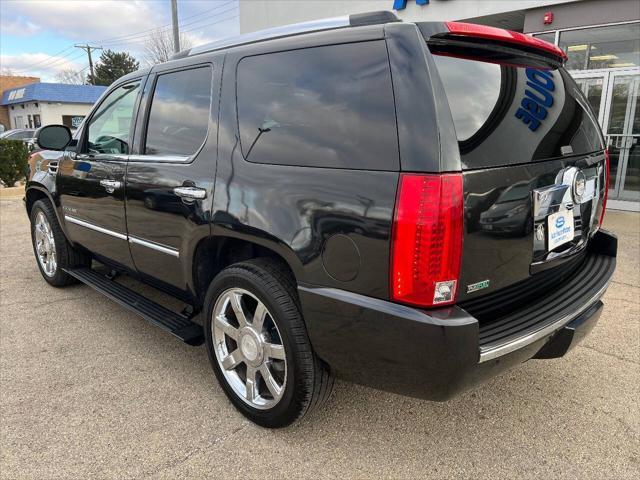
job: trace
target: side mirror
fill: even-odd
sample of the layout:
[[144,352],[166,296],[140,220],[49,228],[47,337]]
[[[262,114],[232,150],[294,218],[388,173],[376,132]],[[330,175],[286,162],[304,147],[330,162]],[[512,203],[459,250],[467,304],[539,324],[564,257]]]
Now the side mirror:
[[63,125],[48,125],[37,130],[36,135],[36,142],[40,148],[50,150],[62,150],[70,143],[72,136],[69,128]]

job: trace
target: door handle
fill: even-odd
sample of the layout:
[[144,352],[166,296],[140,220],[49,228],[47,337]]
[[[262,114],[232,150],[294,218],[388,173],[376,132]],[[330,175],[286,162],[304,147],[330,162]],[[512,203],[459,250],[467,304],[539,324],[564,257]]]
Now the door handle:
[[181,186],[173,189],[173,192],[178,196],[184,199],[191,200],[200,200],[205,199],[207,195],[207,191],[203,188],[196,187],[190,186]]
[[122,182],[114,180],[109,180],[105,179],[100,181],[100,185],[106,189],[107,193],[112,193],[117,189],[121,188],[122,184]]

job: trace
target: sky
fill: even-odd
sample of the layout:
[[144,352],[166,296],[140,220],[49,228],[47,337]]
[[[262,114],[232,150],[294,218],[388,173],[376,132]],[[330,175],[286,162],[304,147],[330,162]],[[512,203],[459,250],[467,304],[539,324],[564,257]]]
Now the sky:
[[[87,43],[116,51],[127,51],[144,65],[144,45],[152,31],[171,31],[171,4],[169,0],[0,0],[0,73],[40,77],[42,81],[56,81],[56,75],[63,70],[88,72],[87,53],[73,45]],[[178,0],[178,17],[182,32],[194,46],[239,33],[238,0]],[[97,50],[93,55],[95,60],[101,53]]]

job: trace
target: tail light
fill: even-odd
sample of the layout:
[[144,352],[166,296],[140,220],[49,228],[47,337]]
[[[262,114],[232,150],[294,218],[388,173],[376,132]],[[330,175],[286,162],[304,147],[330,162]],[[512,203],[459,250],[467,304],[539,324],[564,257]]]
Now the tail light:
[[600,215],[599,225],[602,226],[606,209],[607,202],[608,198],[608,194],[610,177],[610,155],[608,149],[605,152],[605,174],[604,185],[605,187],[601,214]]
[[425,307],[455,303],[461,262],[463,235],[463,183],[461,174],[426,175],[410,174],[401,174],[393,227],[391,261],[391,296],[394,301]]

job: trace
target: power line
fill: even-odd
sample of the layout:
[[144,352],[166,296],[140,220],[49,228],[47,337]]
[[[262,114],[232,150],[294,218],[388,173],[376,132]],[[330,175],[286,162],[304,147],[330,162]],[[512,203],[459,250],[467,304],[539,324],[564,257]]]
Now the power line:
[[[215,25],[223,22],[239,18],[239,14],[213,22],[207,21],[237,10],[237,2],[228,2],[223,4],[187,17],[183,20],[187,20],[200,15],[217,10],[227,6],[231,3],[235,4],[232,8],[222,11],[217,12],[215,15],[209,16],[180,24],[180,28],[203,22],[209,22],[181,31],[184,33]],[[152,32],[166,32],[171,24],[159,27],[118,37],[113,37],[106,39],[111,41],[98,41],[92,43],[101,45],[101,47],[90,47],[94,50],[106,46],[126,45],[143,43],[154,34]],[[88,44],[80,46],[77,45],[68,47],[53,55],[49,58],[28,66],[13,71],[17,73],[21,73],[43,68],[49,69],[62,63],[80,58],[82,54],[70,58],[73,53],[73,48],[81,48],[86,51]],[[70,51],[61,57],[56,56],[68,51]],[[116,39],[124,39],[121,41],[116,41]]]
[[[23,67],[17,70],[12,70],[13,72],[18,74],[30,72],[34,72],[32,70],[47,69],[61,65],[65,62],[71,62],[80,58],[85,54],[78,52],[71,52],[67,56],[51,58],[47,59],[50,63],[46,64],[27,66],[29,67]],[[69,56],[73,53],[80,53],[74,56]]]
[[[93,42],[98,43],[103,46],[112,46],[134,44],[139,44],[144,42],[149,38],[150,38],[156,33],[165,33],[169,31],[168,27],[165,29],[158,29],[152,33],[146,34],[120,41],[104,42]],[[179,24],[180,29],[198,23],[205,22],[209,22],[211,19],[237,10],[234,6],[230,9],[219,12],[215,15],[202,18],[189,22]],[[205,23],[197,28],[202,28],[211,25],[210,23]],[[191,31],[194,29],[189,29],[187,31]]]
[[[126,35],[107,38],[100,40],[95,41],[92,43],[100,44],[113,43],[111,42],[131,37],[147,36],[157,30],[167,30],[172,24],[166,24],[161,26],[150,29],[132,33]],[[216,7],[206,10],[197,13],[186,17],[182,20],[188,20],[192,18],[197,17],[204,14],[227,6],[231,3],[236,3],[234,2],[228,2],[221,5],[217,5]],[[182,23],[180,26],[188,25],[186,23]]]

